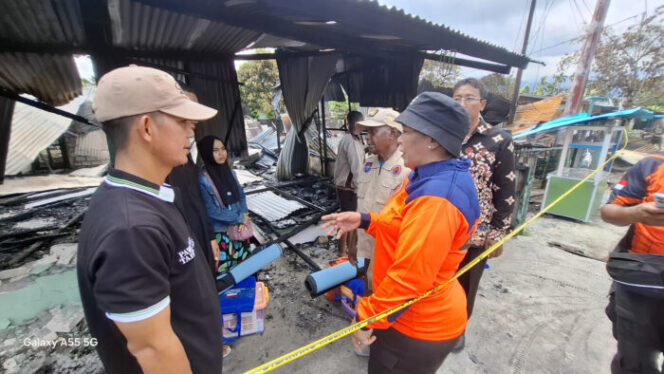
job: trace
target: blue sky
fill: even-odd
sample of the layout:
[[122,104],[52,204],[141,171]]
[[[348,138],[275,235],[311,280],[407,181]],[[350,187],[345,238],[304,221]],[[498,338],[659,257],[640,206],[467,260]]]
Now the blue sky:
[[[525,31],[525,24],[531,0],[378,0],[380,4],[396,7],[431,21],[448,26],[477,38],[488,41],[514,51],[520,51]],[[549,76],[556,72],[558,62],[563,55],[581,47],[581,43],[565,42],[585,33],[585,27],[590,19],[595,6],[595,0],[537,0],[537,4],[527,54],[534,59],[544,61],[547,65],[532,64],[524,71],[523,84],[532,84],[544,76]],[[615,32],[622,32],[629,26],[638,22],[645,11],[652,15],[655,8],[664,4],[664,0],[612,0],[605,25],[611,25]],[[93,76],[92,66],[88,56],[75,57],[81,77],[88,78]],[[479,70],[464,68],[462,74],[469,77],[480,77],[489,73]]]

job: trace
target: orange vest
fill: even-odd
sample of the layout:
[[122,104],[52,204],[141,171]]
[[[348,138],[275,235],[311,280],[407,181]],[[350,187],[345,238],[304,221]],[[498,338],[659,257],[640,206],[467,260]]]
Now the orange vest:
[[[357,306],[358,320],[362,320],[414,298],[452,278],[464,256],[471,235],[479,217],[479,208],[474,187],[470,187],[470,193],[452,192],[466,209],[461,209],[446,198],[425,193],[415,199],[409,198],[408,186],[411,182],[407,179],[401,189],[390,198],[380,213],[370,213],[371,223],[366,232],[376,238],[373,272],[373,294],[362,299]],[[370,324],[369,328],[384,329],[391,327],[406,335],[420,340],[437,341],[454,339],[464,332],[467,319],[465,291],[455,279],[444,288],[410,306],[404,311]],[[436,184],[433,189],[441,190]]]

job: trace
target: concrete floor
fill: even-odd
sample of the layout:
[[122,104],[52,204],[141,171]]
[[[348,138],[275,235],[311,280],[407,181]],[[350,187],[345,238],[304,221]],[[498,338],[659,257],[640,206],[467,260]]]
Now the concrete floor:
[[[507,243],[504,256],[492,260],[482,279],[474,313],[467,330],[466,350],[449,356],[437,373],[608,373],[610,361],[615,350],[615,342],[611,334],[611,325],[604,313],[610,281],[602,261],[573,254],[547,244],[553,237],[556,241],[581,248],[584,241],[593,239],[596,244],[588,256],[604,257],[621,234],[621,229],[601,224],[582,224],[546,217],[529,228],[527,236],[520,236]],[[241,373],[324,336],[347,325],[340,308],[321,297],[313,300],[305,293],[302,284],[308,271],[291,254],[287,254],[264,273],[270,278],[272,299],[266,310],[266,329],[264,335],[246,337],[234,344],[232,354],[224,363],[224,373]],[[347,337],[277,369],[274,373],[366,373],[367,360],[356,356]],[[321,258],[333,255],[319,250],[317,254]]]

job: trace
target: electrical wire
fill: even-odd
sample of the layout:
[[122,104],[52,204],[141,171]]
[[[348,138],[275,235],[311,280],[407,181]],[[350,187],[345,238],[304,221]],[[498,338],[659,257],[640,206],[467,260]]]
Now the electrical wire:
[[[549,49],[554,48],[567,43],[585,38],[585,33],[583,34],[578,36],[543,48],[535,51],[532,51],[531,54],[535,54]],[[605,26],[605,28],[614,26],[636,17],[640,16],[644,13],[640,13],[633,15],[616,22],[610,25]]]
[[585,34],[585,23],[582,15],[578,13],[578,9],[576,10],[575,11],[575,6],[573,2],[573,0],[568,0],[569,5],[571,14],[578,29],[580,34]]
[[517,48],[520,37],[522,27],[523,27],[525,22],[526,22],[529,6],[529,0],[525,0],[526,7],[522,13],[523,14],[518,31],[517,31],[513,45],[513,51],[517,51]]
[[532,55],[532,46],[536,45],[538,40],[543,40],[542,36],[546,25],[546,20],[550,12],[553,7],[555,0],[547,0],[543,8],[542,13],[540,18],[540,22],[538,22],[538,27],[536,31],[532,40],[531,47],[531,52],[526,55]]

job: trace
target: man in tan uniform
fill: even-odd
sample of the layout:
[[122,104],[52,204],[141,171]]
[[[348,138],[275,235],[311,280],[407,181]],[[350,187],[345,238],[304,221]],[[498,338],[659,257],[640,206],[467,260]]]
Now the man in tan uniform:
[[[396,111],[384,108],[370,113],[366,119],[356,124],[368,132],[366,138],[370,154],[366,159],[357,181],[358,211],[363,212],[380,212],[389,198],[399,190],[406,177],[410,174],[411,170],[405,167],[401,152],[398,148],[397,140],[401,134],[402,130],[401,124],[393,120],[400,114]],[[367,234],[362,230],[358,230],[358,241],[357,256],[372,259],[374,252],[374,238]],[[368,285],[371,286],[372,270],[372,263],[368,273]]]

